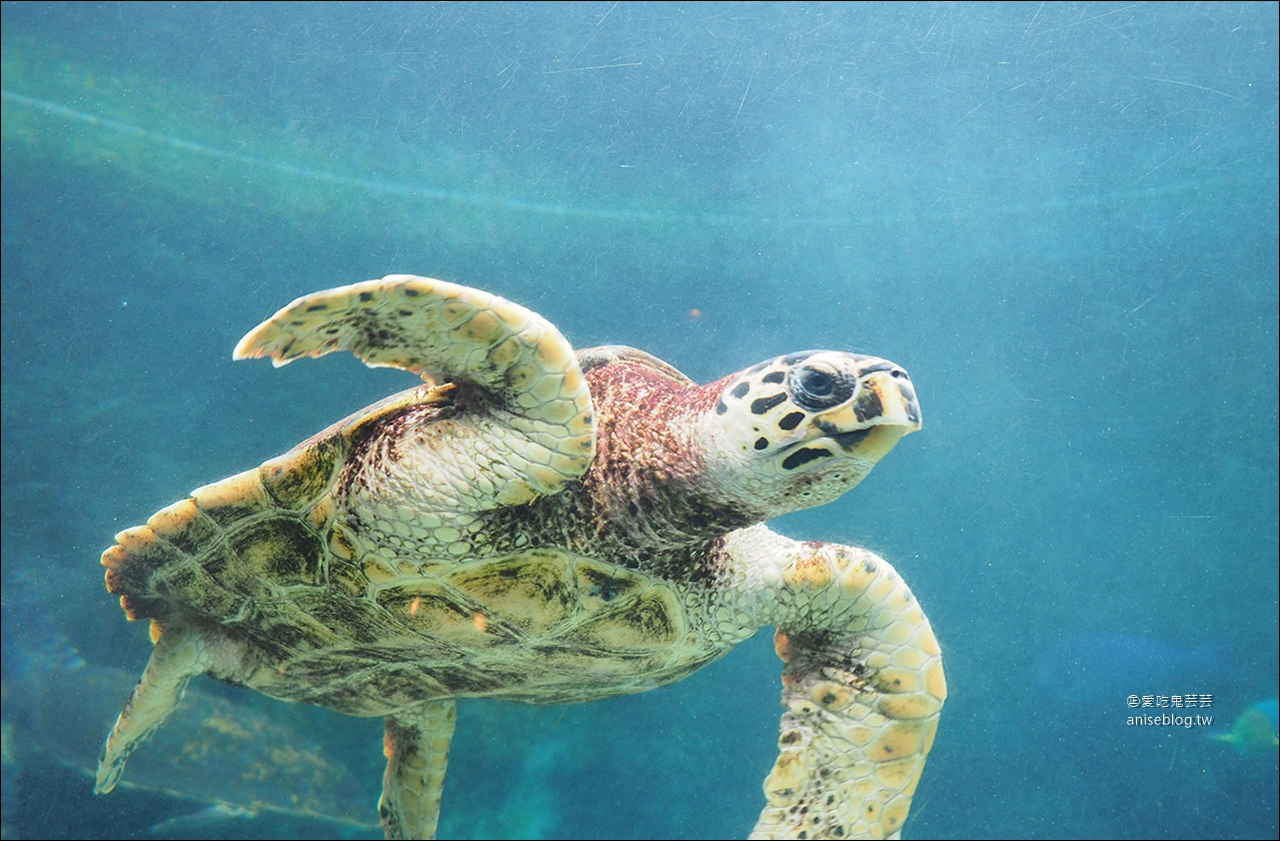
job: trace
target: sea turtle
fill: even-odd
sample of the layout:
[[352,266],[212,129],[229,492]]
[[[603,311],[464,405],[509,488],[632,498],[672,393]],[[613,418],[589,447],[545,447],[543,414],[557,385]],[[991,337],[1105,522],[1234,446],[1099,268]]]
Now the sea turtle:
[[879,358],[827,351],[787,353],[702,387],[644,351],[614,346],[575,352],[551,323],[523,307],[482,291],[430,278],[395,275],[300,297],[240,340],[234,358],[270,357],[276,366],[342,349],[373,366],[402,367],[427,381],[352,415],[262,466],[203,487],[118,536],[102,557],[107,583],[130,619],[150,619],[154,646],[148,665],[105,742],[94,790],[105,794],[119,782],[127,757],[174,709],[190,677],[201,674],[356,716],[385,716],[386,768],[379,811],[387,838],[433,836],[458,697],[488,697],[533,703],[579,702],[647,690],[682,679],[769,625],[784,664],[780,754],[764,785],[766,802],[754,830],[755,837],[886,837],[900,831],[932,743],[946,692],[938,643],[908,587],[887,562],[863,548],[787,539],[761,524],[772,516],[829,502],[853,487],[922,418],[912,382],[901,367]]

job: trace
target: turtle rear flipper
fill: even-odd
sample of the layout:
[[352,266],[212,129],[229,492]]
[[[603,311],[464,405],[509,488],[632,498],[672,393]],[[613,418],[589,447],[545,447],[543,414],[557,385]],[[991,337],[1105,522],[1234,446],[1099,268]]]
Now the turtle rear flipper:
[[379,801],[379,813],[386,839],[426,839],[435,838],[449,749],[456,721],[456,703],[451,699],[429,701],[420,711],[387,716],[384,743],[388,763],[384,774],[382,795]]
[[[466,466],[468,474],[457,483],[485,490],[458,503],[463,510],[523,503],[556,492],[585,472],[594,454],[595,432],[590,392],[571,346],[550,321],[499,296],[439,280],[408,275],[390,276],[300,297],[246,335],[234,349],[235,359],[270,357],[277,368],[303,356],[315,357],[347,349],[371,367],[398,367],[418,374],[432,382],[472,387],[459,399],[485,401],[484,411],[468,411],[448,433],[454,440],[446,445],[437,435],[433,453],[445,470],[451,459]],[[472,466],[479,466],[482,480],[478,484]]]
[[130,754],[159,728],[177,706],[190,679],[209,670],[222,658],[217,648],[220,641],[186,624],[177,624],[160,633],[144,673],[127,700],[106,740],[98,765],[94,789],[95,794],[104,794],[113,790],[123,774],[125,764]]

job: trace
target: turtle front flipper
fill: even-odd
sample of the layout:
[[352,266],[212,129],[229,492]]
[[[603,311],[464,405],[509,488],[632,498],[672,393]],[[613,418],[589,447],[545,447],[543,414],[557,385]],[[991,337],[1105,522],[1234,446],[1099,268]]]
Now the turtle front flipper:
[[126,762],[131,753],[156,731],[173,711],[181,699],[190,678],[206,672],[213,664],[214,656],[203,634],[187,625],[175,625],[164,631],[156,642],[144,673],[127,700],[105,743],[98,765],[94,790],[94,794],[105,794],[112,791],[122,776]]
[[386,839],[429,839],[435,837],[450,744],[456,721],[456,704],[452,699],[430,701],[419,711],[388,716],[386,720],[384,747],[388,762],[384,775],[383,789],[379,804],[379,812]]
[[780,754],[764,786],[768,802],[753,830],[754,838],[894,838],[900,833],[934,739],[946,689],[939,646],[928,621],[905,582],[887,562],[869,551],[835,544],[799,543],[771,534],[774,557],[756,568],[756,580],[769,582],[771,597],[764,601],[778,630],[774,642],[784,662]]
[[449,430],[457,439],[457,460],[468,466],[492,464],[494,491],[480,501],[510,505],[555,492],[584,473],[594,455],[595,433],[590,392],[570,344],[550,322],[522,306],[486,292],[438,280],[408,275],[390,276],[312,294],[295,300],[245,336],[234,349],[235,359],[270,357],[277,368],[301,357],[318,357],[336,350],[348,350],[371,367],[395,367],[414,372],[433,382],[475,386],[476,393],[461,397],[486,401],[485,411],[468,413],[473,420],[466,428]]

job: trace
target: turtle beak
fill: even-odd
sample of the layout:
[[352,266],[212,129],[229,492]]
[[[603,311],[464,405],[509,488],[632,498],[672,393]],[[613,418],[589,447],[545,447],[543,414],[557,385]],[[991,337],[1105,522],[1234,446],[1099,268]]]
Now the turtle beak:
[[903,369],[884,360],[865,359],[858,380],[858,386],[851,400],[815,417],[815,424],[842,447],[852,457],[878,461],[894,447],[902,437],[921,428],[922,416],[912,381]]

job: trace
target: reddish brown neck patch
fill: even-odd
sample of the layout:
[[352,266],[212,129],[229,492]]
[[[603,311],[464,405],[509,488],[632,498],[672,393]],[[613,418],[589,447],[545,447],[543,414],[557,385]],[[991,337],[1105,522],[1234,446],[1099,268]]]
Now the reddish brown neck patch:
[[705,386],[687,386],[647,367],[616,362],[590,370],[586,375],[596,408],[597,450],[593,463],[582,483],[583,491],[591,497],[608,529],[637,543],[686,544],[716,536],[752,522],[750,517],[733,509],[729,501],[717,497],[713,484],[705,481],[706,466],[698,419],[714,409],[726,381],[722,380]]

